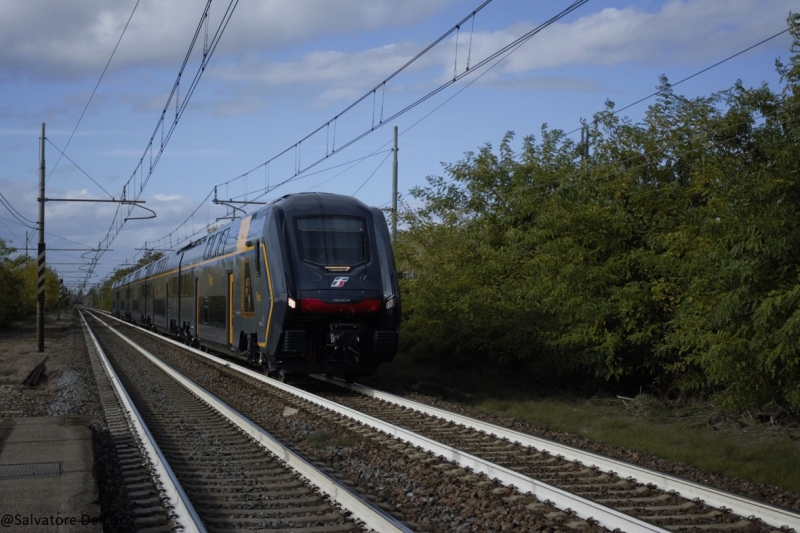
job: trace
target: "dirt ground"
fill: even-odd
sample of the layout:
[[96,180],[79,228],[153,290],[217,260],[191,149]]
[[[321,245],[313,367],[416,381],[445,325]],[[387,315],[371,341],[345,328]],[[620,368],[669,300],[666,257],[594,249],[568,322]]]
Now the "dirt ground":
[[[65,415],[96,415],[97,393],[80,325],[80,320],[75,309],[47,315],[45,319],[45,352],[38,352],[35,316],[24,322],[16,323],[10,328],[0,329],[0,417],[56,416]],[[23,380],[47,356],[45,372],[36,388],[23,384]]]

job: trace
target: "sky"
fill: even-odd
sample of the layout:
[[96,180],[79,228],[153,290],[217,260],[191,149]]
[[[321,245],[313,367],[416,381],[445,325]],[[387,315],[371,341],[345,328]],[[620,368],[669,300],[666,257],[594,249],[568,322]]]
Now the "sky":
[[[613,100],[618,109],[653,93],[662,74],[675,83],[784,30],[788,13],[799,8],[796,0],[589,0],[494,61],[481,62],[567,9],[573,0],[494,0],[482,7],[481,0],[239,0],[231,13],[231,0],[213,0],[204,19],[205,2],[184,0],[3,0],[0,13],[0,238],[24,255],[27,235],[30,255],[36,255],[41,125],[45,123],[45,226],[48,262],[71,288],[100,283],[117,267],[135,262],[147,248],[175,248],[206,233],[206,228],[226,223],[224,217],[256,210],[257,204],[235,204],[238,210],[212,201],[228,199],[265,202],[293,192],[316,191],[353,195],[371,206],[390,207],[393,129],[398,127],[398,190],[401,204],[413,206],[410,188],[426,185],[426,176],[446,176],[444,167],[489,144],[496,149],[505,134],[513,130],[518,147],[524,136],[540,134],[542,126],[571,132]],[[674,88],[691,99],[729,88],[739,79],[746,87],[766,84],[780,90],[774,59],[789,60],[791,37],[785,33]],[[110,202],[66,202],[62,199],[118,199],[138,200],[157,217],[142,208]],[[622,114],[636,123],[653,99],[629,108]],[[443,36],[441,40],[396,75],[391,75]]]

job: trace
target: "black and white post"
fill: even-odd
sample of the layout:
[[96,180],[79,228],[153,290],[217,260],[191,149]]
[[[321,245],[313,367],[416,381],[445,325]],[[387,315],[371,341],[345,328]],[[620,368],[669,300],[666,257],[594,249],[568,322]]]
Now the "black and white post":
[[37,332],[38,352],[44,352],[44,326],[45,304],[45,273],[46,269],[45,252],[45,230],[44,228],[45,208],[45,123],[42,123],[41,128],[40,147],[39,204],[39,232],[38,255],[38,282],[37,305]]

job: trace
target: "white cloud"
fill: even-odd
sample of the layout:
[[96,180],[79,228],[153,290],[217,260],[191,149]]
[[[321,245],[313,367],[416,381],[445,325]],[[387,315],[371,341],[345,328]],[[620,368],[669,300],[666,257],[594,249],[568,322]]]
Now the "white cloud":
[[[292,87],[293,94],[314,98],[317,105],[360,96],[416,54],[427,42],[389,42],[377,47],[345,49],[361,42],[352,36],[393,26],[400,26],[424,19],[455,0],[374,1],[366,4],[352,0],[275,0],[259,2],[240,1],[207,76],[228,85],[224,95],[217,93],[205,107],[220,117],[261,111],[271,104],[263,95],[263,88]],[[500,74],[528,76],[539,69],[569,66],[617,65],[625,62],[666,66],[680,62],[700,62],[730,54],[781,29],[796,0],[667,0],[658,11],[649,12],[636,5],[609,7],[545,29],[500,64],[482,83],[495,82]],[[0,78],[39,77],[56,79],[87,75],[95,77],[106,63],[133,6],[96,0],[64,2],[32,2],[17,0],[0,3]],[[187,0],[160,2],[142,1],[112,64],[112,72],[129,71],[133,76],[140,67],[163,68],[170,75],[183,58],[200,14],[198,4]],[[474,34],[463,31],[459,36],[458,71],[464,70],[468,54],[473,65],[544,21],[523,20],[499,30],[482,29],[483,18],[478,18]],[[429,88],[453,76],[455,35],[426,54],[404,77],[435,66],[436,74],[426,74],[424,85]],[[333,35],[343,37],[335,41],[340,47],[311,49],[294,58],[275,60],[277,50],[318,42]],[[162,110],[166,96],[157,90],[157,94],[120,95],[139,110]],[[420,88],[420,83],[397,78],[393,85]],[[212,12],[212,30],[221,16],[224,2]],[[526,12],[513,2],[510,6],[492,5],[487,10],[515,9]],[[36,27],[46,27],[48,31],[30,31]]]
[[785,18],[791,8],[796,8],[795,0],[668,0],[657,13],[650,13],[631,7],[621,8],[607,8],[583,17],[570,24],[558,23],[545,30],[508,59],[502,67],[503,71],[517,73],[536,69],[574,65],[613,65],[626,62],[666,65],[703,62],[736,52],[785,28]]
[[[302,95],[307,97],[309,92],[317,105],[344,99],[353,100],[361,96],[400,67],[420,50],[416,43],[403,43],[384,46],[351,53],[328,50],[312,51],[293,61],[271,62],[252,57],[216,68],[211,75],[214,79],[228,83],[241,84],[249,91],[271,91],[281,87],[308,87],[309,91],[303,91]],[[422,59],[411,72],[438,62],[433,55]]]
[[[99,0],[45,1],[10,0],[0,3],[0,48],[4,49],[0,62],[0,76],[5,78],[34,77],[49,79],[67,79],[85,75],[96,76],[105,65],[125,26],[134,4]],[[375,30],[390,26],[400,26],[428,17],[455,0],[373,0],[368,3],[352,0],[270,0],[272,1],[240,1],[220,42],[222,55],[239,56],[253,50],[267,51],[297,44],[310,38]],[[171,67],[183,59],[199,21],[203,4],[191,0],[145,1],[138,6],[111,65],[114,71],[138,66]],[[212,3],[209,27],[210,39],[223,16],[227,2]],[[202,31],[199,39],[202,44],[206,36]]]
[[[497,85],[503,83],[507,88],[557,87],[594,91],[600,87],[579,80],[547,75],[537,80],[536,72],[545,69],[572,66],[608,66],[630,63],[664,68],[677,64],[700,64],[735,52],[781,30],[793,0],[669,0],[656,12],[646,12],[636,7],[606,8],[568,23],[556,23],[545,29],[505,59],[480,83]],[[293,60],[271,61],[257,54],[248,54],[244,59],[216,67],[211,75],[218,80],[272,88],[284,86],[307,87],[315,93],[317,103],[358,98],[422,49],[425,43],[403,42],[352,52],[337,50],[312,50]],[[463,72],[469,59],[472,66],[536,27],[533,21],[522,21],[496,31],[477,30],[468,38],[463,34],[459,36],[458,71]],[[401,84],[427,90],[453,78],[456,39],[454,35],[433,49],[402,76],[411,76],[434,66],[436,74],[426,74],[424,81],[417,76],[415,84],[402,77],[392,81],[387,91],[394,90]]]

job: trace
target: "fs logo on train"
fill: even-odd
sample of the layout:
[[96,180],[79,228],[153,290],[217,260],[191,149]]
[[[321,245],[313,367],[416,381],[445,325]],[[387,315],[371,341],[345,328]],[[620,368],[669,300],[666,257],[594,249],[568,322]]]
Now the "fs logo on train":
[[348,281],[349,277],[343,276],[339,276],[334,278],[332,283],[331,286],[333,288],[339,288],[344,286],[347,281]]

